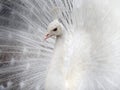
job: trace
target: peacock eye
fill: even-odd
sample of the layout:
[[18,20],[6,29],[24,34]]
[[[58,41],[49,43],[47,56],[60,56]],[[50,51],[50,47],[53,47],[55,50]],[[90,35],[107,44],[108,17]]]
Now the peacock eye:
[[56,28],[54,29],[53,30],[53,31],[57,31],[57,28]]

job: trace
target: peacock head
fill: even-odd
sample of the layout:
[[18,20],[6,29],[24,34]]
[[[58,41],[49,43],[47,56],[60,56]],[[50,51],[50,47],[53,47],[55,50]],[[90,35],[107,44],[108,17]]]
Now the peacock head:
[[57,20],[55,20],[51,22],[48,26],[47,30],[48,30],[46,35],[45,36],[45,40],[53,36],[54,36],[58,37],[62,35],[62,24]]

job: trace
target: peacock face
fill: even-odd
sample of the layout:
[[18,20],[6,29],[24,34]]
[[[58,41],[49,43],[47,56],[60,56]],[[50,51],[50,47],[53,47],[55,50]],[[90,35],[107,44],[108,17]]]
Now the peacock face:
[[53,36],[57,36],[55,37],[62,35],[62,24],[57,20],[55,20],[49,24],[47,30],[48,30],[46,35],[45,36],[45,40]]

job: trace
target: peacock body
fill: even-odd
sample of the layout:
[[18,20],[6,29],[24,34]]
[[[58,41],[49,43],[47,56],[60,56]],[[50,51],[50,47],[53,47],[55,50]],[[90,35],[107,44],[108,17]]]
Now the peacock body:
[[[0,3],[0,90],[120,90],[120,54],[120,11],[119,13],[120,6],[120,0],[70,0],[11,0],[1,0]],[[57,26],[58,33],[53,33],[55,37],[49,39],[45,41],[43,39],[46,32],[51,33],[50,29],[55,31]]]

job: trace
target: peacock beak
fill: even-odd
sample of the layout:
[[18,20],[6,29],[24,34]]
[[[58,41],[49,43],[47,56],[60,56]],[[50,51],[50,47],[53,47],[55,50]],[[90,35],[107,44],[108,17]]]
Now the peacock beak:
[[44,40],[46,40],[54,35],[46,34]]

